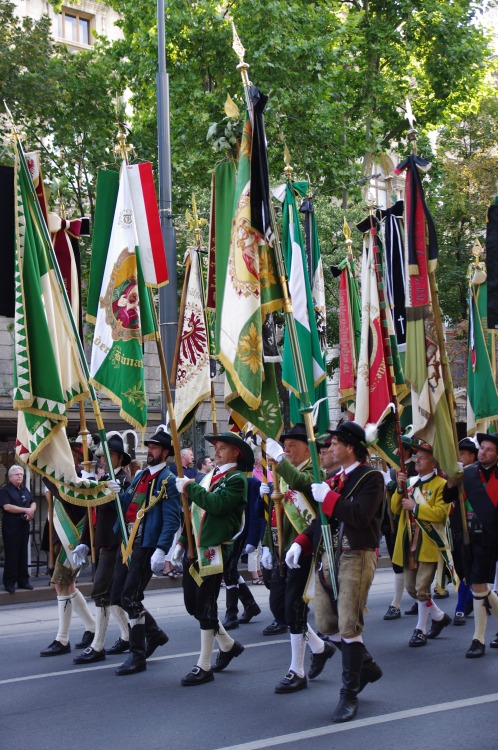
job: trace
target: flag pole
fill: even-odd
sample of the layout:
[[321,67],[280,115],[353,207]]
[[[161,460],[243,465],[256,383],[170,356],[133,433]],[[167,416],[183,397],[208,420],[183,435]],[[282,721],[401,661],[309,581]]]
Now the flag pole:
[[[288,331],[293,363],[296,374],[297,388],[299,392],[300,409],[306,429],[313,471],[314,482],[321,482],[320,468],[314,432],[312,416],[313,407],[310,402],[303,363],[300,351],[294,315],[288,288],[287,275],[274,207],[270,199],[269,203],[270,219],[273,235],[273,244],[278,275],[282,290],[284,302],[284,316]],[[245,50],[239,38],[233,21],[231,21],[233,34],[233,42],[232,47],[239,59],[238,69],[241,75],[244,91],[247,111],[251,118],[252,112],[252,106],[250,96],[250,89],[251,85],[248,74],[249,64],[244,61]],[[338,594],[335,572],[335,560],[330,526],[327,518],[320,507],[320,514],[324,544],[329,560],[331,580],[333,592],[336,599]]]
[[[73,335],[73,343],[75,344],[90,396],[97,426],[109,470],[110,479],[115,479],[108,446],[106,434],[95,390],[90,381],[90,375],[83,348],[61,274],[48,229],[32,183],[31,177],[28,182],[32,193],[33,205],[41,231],[45,239],[54,273],[58,283],[60,294],[67,312]],[[115,499],[119,523],[124,543],[127,543],[127,531],[119,499]],[[17,132],[14,127],[14,134],[18,149],[22,155],[24,166],[27,170],[24,152]]]

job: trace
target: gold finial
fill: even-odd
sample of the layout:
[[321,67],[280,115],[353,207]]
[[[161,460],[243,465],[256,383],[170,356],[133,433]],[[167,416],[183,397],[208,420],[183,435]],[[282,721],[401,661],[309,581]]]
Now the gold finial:
[[128,161],[128,156],[134,149],[133,145],[126,142],[126,138],[127,138],[125,130],[123,126],[119,124],[119,130],[116,138],[117,142],[114,148],[114,153],[116,157]]
[[471,252],[477,262],[478,261],[479,261],[484,251],[482,246],[478,238],[475,239]]
[[487,272],[485,260],[485,252],[478,238],[476,238],[471,251],[472,255],[468,271],[468,277],[472,284],[478,285],[484,283],[487,278]]
[[290,164],[291,158],[290,152],[286,144],[284,146],[284,160],[285,166],[283,171],[286,176],[287,181],[290,182],[292,178],[292,174],[294,170]]
[[348,259],[351,263],[353,260],[353,256],[352,247],[353,243],[351,237],[351,230],[347,221],[344,217],[343,233],[345,237],[348,255]]
[[245,62],[244,58],[246,50],[243,46],[239,37],[233,20],[231,20],[232,29],[233,35],[233,40],[232,47],[234,51],[239,59],[239,64],[237,65],[237,69],[240,70],[243,80],[244,87],[250,85],[248,74],[249,64]]
[[196,202],[194,193],[192,196],[192,215],[188,209],[185,213],[185,217],[190,231],[195,233],[196,243],[197,247],[200,247],[201,241],[201,231],[202,227],[206,226],[207,220],[203,218],[199,218]]
[[418,131],[414,125],[416,119],[413,113],[410,101],[408,98],[405,100],[406,118],[410,126],[410,128],[407,133],[407,137],[409,142],[411,142],[413,152],[416,156],[417,152],[417,145]]
[[366,202],[369,212],[370,215],[372,215],[374,211],[375,205],[375,201],[372,193],[369,189],[367,194],[366,201]]
[[240,116],[240,112],[237,106],[228,92],[224,107],[225,114],[230,118],[234,120],[238,120]]

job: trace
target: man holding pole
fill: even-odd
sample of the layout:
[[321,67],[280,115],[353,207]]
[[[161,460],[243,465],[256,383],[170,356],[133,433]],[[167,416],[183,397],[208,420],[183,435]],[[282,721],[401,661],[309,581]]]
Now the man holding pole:
[[[315,502],[322,504],[322,511],[333,526],[337,561],[339,590],[337,604],[337,616],[336,633],[330,637],[342,652],[342,687],[340,693],[340,699],[332,719],[335,724],[352,720],[356,716],[358,705],[358,695],[368,683],[377,681],[382,675],[382,671],[365,648],[362,635],[364,627],[363,615],[377,563],[376,550],[379,540],[384,494],[384,481],[381,473],[367,465],[368,457],[366,431],[356,423],[347,420],[331,432],[334,456],[343,469],[326,482],[312,484],[312,491]],[[320,544],[321,529],[319,524],[315,522],[302,534],[297,537],[289,552],[288,558],[292,556],[294,565],[302,564]]]
[[[307,679],[304,669],[304,660],[307,642],[312,652],[312,659],[309,675],[312,680],[321,673],[327,660],[335,653],[335,647],[330,643],[323,641],[307,623],[308,606],[305,595],[312,565],[312,556],[307,556],[300,565],[288,564],[288,554],[294,538],[305,530],[316,516],[317,505],[312,496],[313,470],[305,425],[299,422],[282,435],[283,447],[271,438],[266,441],[266,453],[274,462],[275,469],[273,475],[275,483],[281,477],[283,498],[281,504],[271,501],[269,512],[269,520],[263,541],[262,565],[272,571],[270,586],[270,607],[276,621],[285,622],[290,630],[291,652],[291,662],[288,672],[275,688],[275,692],[281,694],[298,691],[307,687]],[[279,540],[278,535],[279,516],[282,512],[282,531]],[[325,478],[325,473],[321,470],[321,476]]]
[[[498,542],[498,433],[487,434],[478,432],[477,437],[479,444],[478,461],[464,468],[463,477],[463,485],[465,492],[470,545],[465,548],[464,559],[466,583],[471,587],[474,603],[474,634],[472,642],[466,653],[467,658],[479,658],[485,654],[485,635],[488,615],[493,614],[498,620],[498,597],[489,587],[488,582],[494,580],[496,561],[496,553]],[[458,488],[453,481],[449,479],[445,493],[445,500],[450,503],[458,498]],[[498,637],[491,642],[491,647],[498,648]]]
[[[130,653],[128,658],[115,672],[119,676],[132,674],[146,670],[146,660],[158,646],[165,644],[169,639],[143,605],[144,591],[153,573],[162,574],[166,554],[172,544],[174,536],[180,524],[180,498],[175,485],[175,479],[166,462],[168,457],[174,455],[171,435],[159,429],[145,444],[147,448],[147,467],[137,474],[130,487],[120,496],[129,536],[127,548],[118,554],[111,593],[111,605],[120,605],[126,612],[129,619]],[[121,489],[119,483],[109,479],[109,487],[118,493]]]
[[[217,602],[225,563],[232,549],[234,541],[244,529],[244,510],[247,503],[247,479],[245,473],[253,468],[254,458],[251,447],[236,434],[229,432],[204,437],[207,441],[214,444],[216,468],[206,488],[189,478],[177,478],[176,483],[179,492],[185,492],[190,504],[190,515],[195,546],[196,560],[185,555],[186,538],[182,533],[171,560],[176,566],[183,561],[183,586],[185,606],[189,614],[199,621],[201,633],[201,650],[197,663],[181,681],[182,686],[195,686],[214,680],[213,671],[223,671],[232,660],[243,652],[244,647],[229,636],[218,617]],[[210,667],[215,637],[220,647],[214,668]]]

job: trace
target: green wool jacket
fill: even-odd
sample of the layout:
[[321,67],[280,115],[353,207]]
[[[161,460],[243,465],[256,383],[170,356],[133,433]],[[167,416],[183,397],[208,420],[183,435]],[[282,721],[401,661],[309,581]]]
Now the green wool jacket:
[[[223,475],[208,491],[195,482],[191,482],[186,485],[186,492],[188,499],[206,511],[202,524],[199,542],[201,546],[216,546],[230,541],[241,530],[244,512],[247,502],[247,478],[243,472],[235,468]],[[178,542],[186,547],[186,537],[182,534]]]
[[[283,459],[277,467],[277,471],[280,477],[285,481],[289,488],[302,492],[310,502],[315,512],[318,513],[318,504],[313,498],[311,490],[311,484],[315,481],[313,471],[311,460],[302,468],[298,469],[287,459]],[[283,549],[287,550],[295,539],[298,533],[294,527],[290,522],[284,512],[283,517]],[[275,551],[272,539],[271,528],[271,520],[273,507],[273,503],[270,498],[269,516],[269,520],[266,526],[262,544],[269,547],[272,553]],[[320,481],[324,481],[326,476],[324,471],[320,468]],[[283,506],[286,501],[284,495]]]

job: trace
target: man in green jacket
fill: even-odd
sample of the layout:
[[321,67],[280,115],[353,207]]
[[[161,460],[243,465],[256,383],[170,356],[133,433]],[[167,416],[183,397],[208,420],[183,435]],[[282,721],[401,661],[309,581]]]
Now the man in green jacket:
[[[245,472],[253,468],[254,459],[251,447],[238,436],[230,432],[217,435],[209,435],[204,438],[215,445],[215,469],[199,484],[188,478],[178,478],[176,482],[179,492],[185,492],[189,500],[191,525],[196,548],[194,553],[195,559],[185,556],[186,536],[182,534],[173,554],[172,562],[175,566],[183,560],[183,585],[185,606],[189,614],[199,621],[201,632],[201,651],[197,664],[180,682],[185,686],[193,686],[212,681],[214,677],[213,671],[223,671],[233,658],[240,655],[244,649],[243,645],[230,637],[218,618],[217,601],[222,580],[224,563],[229,554],[233,541],[243,529],[244,519],[244,509],[247,503],[247,480]],[[220,649],[214,668],[210,666],[215,637]]]

